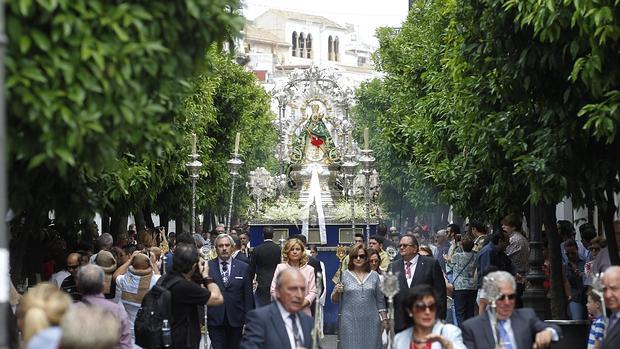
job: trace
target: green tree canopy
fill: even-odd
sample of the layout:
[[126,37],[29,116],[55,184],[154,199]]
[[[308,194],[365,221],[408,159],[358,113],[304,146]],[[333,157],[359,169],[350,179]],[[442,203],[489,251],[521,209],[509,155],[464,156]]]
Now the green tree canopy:
[[150,191],[157,191],[158,180],[152,175],[160,156],[177,145],[172,122],[179,101],[189,84],[187,79],[202,68],[207,47],[214,42],[220,42],[237,33],[243,21],[235,12],[239,5],[237,0],[136,1],[68,0],[14,0],[7,3],[6,19],[9,42],[6,61],[10,159],[10,207],[19,214],[29,213],[31,217],[46,216],[48,210],[55,209],[59,218],[69,222],[113,203],[119,205],[118,199],[129,194],[148,196]]

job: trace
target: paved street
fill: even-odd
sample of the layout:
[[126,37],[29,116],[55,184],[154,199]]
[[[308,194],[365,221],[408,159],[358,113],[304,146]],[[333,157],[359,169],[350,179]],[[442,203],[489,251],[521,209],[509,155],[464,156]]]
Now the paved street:
[[325,336],[321,341],[321,347],[324,349],[336,349],[337,337],[336,335],[325,335]]

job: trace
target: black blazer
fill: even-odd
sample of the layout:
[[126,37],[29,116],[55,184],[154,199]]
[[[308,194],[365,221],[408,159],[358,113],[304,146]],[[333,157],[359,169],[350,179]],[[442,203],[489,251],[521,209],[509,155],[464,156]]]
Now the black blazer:
[[270,288],[274,273],[277,266],[281,261],[281,251],[280,246],[270,240],[269,240],[253,248],[251,260],[248,273],[251,281],[256,274],[257,286],[256,295],[261,305],[265,305],[271,302]]
[[620,348],[620,320],[616,321],[616,322],[613,327],[608,329],[606,337],[604,338],[602,342],[601,349],[611,349]]
[[[531,348],[534,342],[537,333],[549,327],[553,328],[557,333],[559,337],[563,336],[561,330],[558,326],[540,321],[532,309],[528,308],[514,309],[510,319],[511,325],[515,339],[517,348]],[[484,311],[482,314],[467,320],[461,325],[463,340],[467,348],[484,349],[495,349],[495,341],[488,312]]]
[[[258,349],[263,348],[267,349],[278,348],[290,348],[291,346],[285,325],[276,302],[270,304],[254,310],[248,313],[247,322],[244,335],[241,342],[240,349]],[[311,331],[314,325],[311,317],[302,312],[297,313],[300,320],[304,343],[303,347],[308,348],[312,348],[312,340]]]
[[247,257],[244,253],[243,254],[240,250],[234,257],[236,259],[245,263],[249,265],[251,262],[251,258],[250,260],[249,253]]
[[[447,297],[445,280],[440,265],[434,258],[425,256],[418,255],[418,260],[411,284],[411,288],[417,285],[428,284],[436,291],[437,299],[437,318],[445,320],[446,316]],[[408,294],[410,288],[407,283],[404,267],[404,261],[402,259],[392,262],[392,271],[398,275],[400,290],[394,298],[395,316],[395,331],[399,332],[413,325],[413,322],[406,309],[402,305]]]
[[227,286],[224,284],[218,263],[219,263],[219,258],[208,261],[209,271],[220,290],[225,300],[224,304],[217,306],[207,306],[208,326],[220,326],[229,325],[232,327],[242,327],[245,322],[245,317],[247,313],[254,308],[254,301],[252,291],[252,281],[247,275],[248,264],[234,258],[229,258],[229,281]]

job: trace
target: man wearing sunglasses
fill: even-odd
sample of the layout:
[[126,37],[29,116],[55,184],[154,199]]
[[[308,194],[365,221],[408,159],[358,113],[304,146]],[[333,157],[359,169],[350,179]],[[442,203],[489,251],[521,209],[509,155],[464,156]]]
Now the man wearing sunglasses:
[[481,314],[464,322],[461,327],[463,335],[463,340],[467,348],[486,349],[494,349],[498,342],[504,349],[512,349],[547,348],[554,341],[560,340],[561,331],[559,327],[541,321],[536,315],[532,309],[528,308],[515,309],[516,295],[516,283],[514,278],[510,273],[503,271],[489,273],[484,279],[483,288],[489,297],[498,288],[496,307],[497,329],[493,327],[495,323],[489,307]]
[[[419,243],[414,235],[410,234],[406,234],[400,239],[399,246],[399,251],[402,259],[393,261],[391,265],[393,272],[398,275],[400,289],[393,302],[399,306],[409,293],[409,289],[417,285],[421,285],[425,284],[430,286],[437,292],[437,318],[445,320],[446,316],[446,303],[447,299],[446,288],[446,282],[440,266],[437,260],[430,256],[422,256],[418,254]],[[410,317],[406,317],[403,311],[395,311],[395,331],[399,332],[413,325],[413,321]]]

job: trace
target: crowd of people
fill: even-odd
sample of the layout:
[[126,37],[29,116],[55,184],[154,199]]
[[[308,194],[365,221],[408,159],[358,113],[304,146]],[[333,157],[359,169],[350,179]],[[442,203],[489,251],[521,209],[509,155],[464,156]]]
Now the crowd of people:
[[[207,334],[212,348],[310,348],[323,331],[322,309],[326,300],[325,264],[319,260],[317,246],[308,246],[305,235],[292,235],[284,242],[274,243],[273,228],[263,227],[263,243],[250,247],[248,233],[238,228],[226,233],[222,225],[205,234],[166,234],[164,229],[136,231],[133,225],[115,240],[106,232],[97,239],[98,251],[66,251],[65,265],[58,265],[49,280],[29,289],[15,308],[16,329],[21,335],[21,347],[29,348],[140,348],[145,341],[136,335],[146,296],[162,289],[169,291],[170,313],[163,330],[171,336],[170,348],[199,348]],[[528,269],[529,245],[519,218],[506,216],[499,230],[476,221],[469,221],[462,234],[461,226],[453,223],[431,235],[423,226],[402,234],[382,226],[366,241],[364,234],[357,234],[333,280],[333,287],[329,297],[339,310],[337,329],[340,348],[384,348],[393,323],[395,348],[495,348],[498,342],[505,348],[547,347],[562,336],[561,329],[540,320],[532,310],[522,306]],[[592,319],[587,348],[612,348],[620,344],[620,325],[615,324],[620,316],[620,266],[611,266],[605,242],[588,222],[579,227],[581,239],[576,240],[572,222],[559,221],[557,226],[562,237],[563,274],[562,279],[567,297],[567,314],[573,319]],[[397,275],[399,290],[394,299],[395,315],[389,319],[387,299],[381,289],[387,272]],[[603,271],[603,294],[592,289],[593,276]],[[616,222],[616,241],[620,241],[620,220]],[[611,311],[609,320],[604,318],[605,308]],[[549,270],[548,256],[545,252],[545,270]]]

